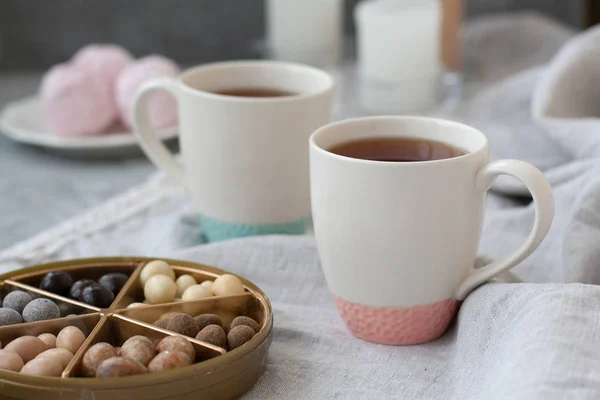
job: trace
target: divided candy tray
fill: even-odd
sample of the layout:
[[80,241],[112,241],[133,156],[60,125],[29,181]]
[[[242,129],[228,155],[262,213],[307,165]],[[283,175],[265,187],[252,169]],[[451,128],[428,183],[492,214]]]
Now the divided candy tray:
[[[267,351],[270,345],[273,322],[271,305],[264,292],[251,282],[239,277],[244,289],[243,293],[128,308],[131,303],[144,302],[144,289],[140,280],[140,274],[145,265],[155,259],[134,257],[130,258],[102,258],[73,260],[35,266],[0,276],[0,293],[3,300],[10,292],[18,290],[30,294],[31,298],[47,298],[61,307],[61,314],[72,316],[0,326],[0,340],[5,350],[15,339],[25,336],[37,336],[47,333],[57,336],[67,326],[76,326],[84,333],[85,338],[59,376],[40,376],[0,369],[0,399],[89,400],[176,399],[233,399],[248,391],[265,371]],[[83,369],[84,354],[95,344],[105,342],[119,350],[126,340],[137,335],[145,336],[156,346],[164,338],[174,336],[183,338],[193,346],[195,357],[189,365],[171,369],[117,377],[90,377]],[[228,351],[229,341],[223,347],[155,325],[162,316],[184,313],[192,317],[204,314],[215,314],[221,319],[224,332],[229,332],[233,319],[239,316],[250,317],[259,324],[254,327],[255,335],[243,344]],[[108,308],[97,307],[65,295],[60,295],[40,289],[40,285],[47,272],[64,271],[74,280],[89,279],[96,281],[107,273],[123,273],[129,277]],[[227,272],[213,267],[186,261],[162,259],[172,268],[176,276],[191,275],[198,282],[213,281]]]

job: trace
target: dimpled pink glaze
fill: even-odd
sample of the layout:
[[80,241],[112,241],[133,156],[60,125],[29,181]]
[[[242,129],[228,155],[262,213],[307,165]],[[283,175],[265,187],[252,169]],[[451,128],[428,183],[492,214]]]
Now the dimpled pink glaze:
[[357,337],[364,340],[380,344],[395,345],[408,345],[425,343],[441,336],[449,325],[457,311],[460,302],[450,299],[430,304],[410,307],[374,307],[353,303],[334,296],[337,305],[343,319],[351,332]]

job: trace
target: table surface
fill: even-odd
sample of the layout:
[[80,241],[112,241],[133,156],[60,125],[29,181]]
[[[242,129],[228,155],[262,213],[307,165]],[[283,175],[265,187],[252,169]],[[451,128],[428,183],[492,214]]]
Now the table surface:
[[[81,160],[65,158],[40,149],[16,143],[0,134],[0,225],[0,250],[14,244],[103,202],[117,194],[144,181],[156,168],[142,156],[133,159],[111,160]],[[39,73],[6,73],[0,75],[0,110],[7,103],[36,93],[40,77]]]

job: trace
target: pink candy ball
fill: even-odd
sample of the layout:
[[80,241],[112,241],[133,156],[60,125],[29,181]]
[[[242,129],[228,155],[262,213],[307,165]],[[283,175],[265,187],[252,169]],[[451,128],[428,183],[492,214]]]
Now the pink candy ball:
[[94,77],[90,72],[70,64],[59,64],[50,69],[44,76],[42,80],[40,92],[43,113],[46,124],[56,133],[65,136],[88,136],[100,134],[109,127],[115,118],[115,108],[111,90]]
[[114,91],[114,87],[118,76],[133,60],[131,54],[121,47],[116,45],[90,44],[82,48],[73,56],[72,61],[73,64],[92,73],[98,79],[102,80],[102,83],[110,87],[110,90]]
[[[146,82],[155,78],[168,77],[176,76],[179,72],[179,68],[173,61],[161,56],[155,55],[150,55],[130,64],[122,71],[117,80],[116,87],[116,97],[122,121],[128,126],[132,127],[131,114],[135,95],[140,86]],[[177,107],[176,102],[172,95],[165,92],[156,92],[150,102],[148,112],[152,126],[156,128],[164,128],[175,124],[177,120]]]

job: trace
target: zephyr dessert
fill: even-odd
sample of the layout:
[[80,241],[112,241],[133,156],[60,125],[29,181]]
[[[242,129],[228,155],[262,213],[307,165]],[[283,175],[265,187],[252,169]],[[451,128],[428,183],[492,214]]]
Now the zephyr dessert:
[[3,386],[3,395],[18,399],[35,398],[45,391],[61,399],[78,398],[83,394],[93,392],[95,399],[110,398],[134,389],[136,398],[157,398],[157,392],[165,391],[164,397],[182,398],[203,395],[219,398],[235,398],[249,389],[266,369],[265,357],[270,343],[272,320],[270,304],[262,291],[249,281],[215,268],[185,261],[155,260],[140,258],[113,258],[89,260],[77,260],[34,267],[0,277],[2,301],[0,312],[0,382]]

